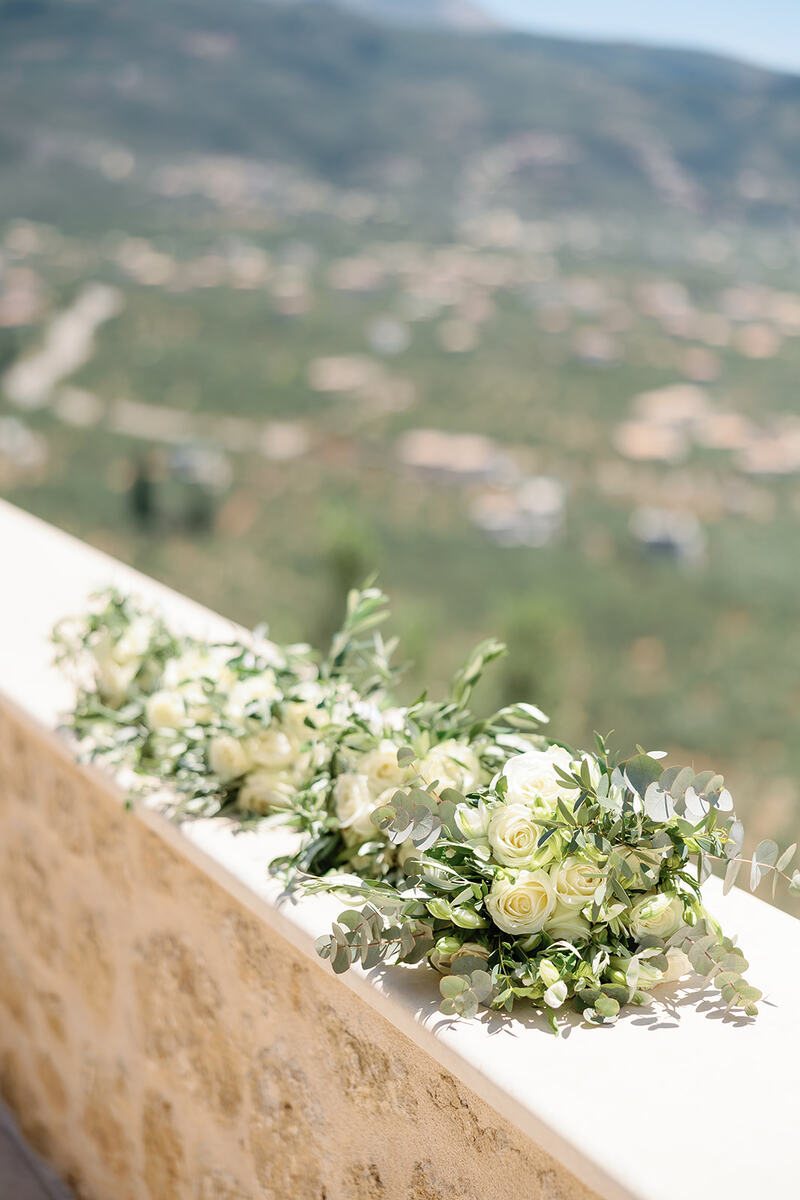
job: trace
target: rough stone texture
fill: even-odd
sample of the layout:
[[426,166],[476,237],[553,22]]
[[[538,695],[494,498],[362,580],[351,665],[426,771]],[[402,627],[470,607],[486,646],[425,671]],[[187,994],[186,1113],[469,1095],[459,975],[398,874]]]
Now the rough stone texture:
[[333,977],[305,958],[121,804],[116,791],[72,763],[68,749],[0,701],[0,1089],[30,1143],[50,1160],[80,1200],[424,1200],[592,1200],[581,1184]]

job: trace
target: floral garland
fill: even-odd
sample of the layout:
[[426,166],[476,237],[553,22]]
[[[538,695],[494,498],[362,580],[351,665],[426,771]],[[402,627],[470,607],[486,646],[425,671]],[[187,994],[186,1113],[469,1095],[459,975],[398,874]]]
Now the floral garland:
[[391,699],[393,643],[385,643],[377,628],[386,615],[386,600],[376,588],[350,593],[345,621],[325,658],[317,659],[307,646],[277,647],[263,629],[225,641],[206,642],[173,633],[159,616],[115,591],[98,596],[85,616],[60,623],[54,634],[59,662],[76,677],[77,701],[69,721],[84,758],[126,769],[137,791],[165,794],[178,817],[228,815],[246,825],[267,818],[300,831],[299,850],[271,866],[307,890],[339,892],[351,903],[316,946],[336,972],[385,961],[413,963],[426,959],[440,972],[441,1012],[472,1017],[481,1006],[509,1011],[522,998],[546,1013],[554,1030],[568,1000],[593,1024],[613,1023],[623,1005],[648,1003],[651,988],[694,971],[718,988],[726,1004],[754,1016],[761,993],[744,979],[747,960],[704,907],[700,888],[715,861],[726,863],[725,892],[747,860],[752,890],[768,875],[787,878],[791,893],[800,894],[800,871],[787,875],[796,846],[781,854],[773,840],[762,841],[750,861],[741,856],[744,833],[721,775],[674,766],[663,769],[657,751],[618,758],[599,735],[592,753],[577,753],[543,736],[546,716],[532,704],[514,704],[482,720],[470,710],[471,695],[487,664],[504,652],[499,642],[484,642],[456,675],[446,700],[399,706]]

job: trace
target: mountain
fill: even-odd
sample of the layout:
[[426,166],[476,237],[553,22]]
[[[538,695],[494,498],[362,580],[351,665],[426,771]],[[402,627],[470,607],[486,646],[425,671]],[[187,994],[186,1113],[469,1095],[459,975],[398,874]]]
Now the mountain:
[[483,31],[496,27],[497,23],[481,5],[464,0],[326,0],[330,2],[374,20],[402,26],[421,27],[429,26],[459,30]]
[[[381,25],[327,4],[274,4],[253,0],[136,0],[5,0],[0,9],[0,216],[30,204],[32,216],[63,216],[73,198],[76,220],[88,221],[79,174],[84,159],[104,146],[119,147],[152,164],[206,154],[285,164],[343,187],[364,187],[391,194],[413,223],[507,205],[528,213],[607,211],[644,215],[690,212],[715,220],[797,220],[800,209],[800,80],[705,54],[574,42],[501,31],[482,34]],[[108,204],[133,203],[134,177],[124,197],[108,194]],[[104,202],[99,182],[90,195],[92,206]]]

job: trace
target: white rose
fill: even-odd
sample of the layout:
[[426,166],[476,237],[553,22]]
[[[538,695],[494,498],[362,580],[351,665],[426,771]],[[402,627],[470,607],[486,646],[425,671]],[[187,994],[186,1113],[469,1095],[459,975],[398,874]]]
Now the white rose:
[[118,663],[126,663],[136,660],[138,665],[148,650],[153,632],[153,624],[150,618],[140,617],[133,620],[114,647],[113,656]]
[[555,908],[556,900],[549,876],[544,870],[529,871],[523,869],[512,879],[497,877],[484,903],[495,925],[509,934],[523,936],[540,932]]
[[573,943],[589,936],[590,928],[589,922],[575,906],[558,901],[545,926],[545,932],[556,941],[564,940]]
[[359,771],[367,777],[371,791],[376,796],[388,789],[401,787],[410,777],[412,773],[409,769],[400,767],[397,760],[398,746],[385,738],[373,749],[364,753],[359,762]]
[[640,939],[650,936],[665,940],[672,936],[683,923],[683,904],[677,896],[671,896],[664,893],[648,893],[631,907],[627,922],[633,936]]
[[213,738],[209,746],[208,757],[210,770],[224,783],[229,781],[245,773],[251,765],[251,761],[241,742],[232,736],[223,734]]
[[296,745],[304,745],[314,739],[314,729],[325,723],[328,719],[327,714],[310,700],[290,701],[285,705],[281,724],[287,735]]
[[603,880],[603,874],[599,868],[589,860],[573,855],[553,865],[550,872],[554,888],[560,904],[581,909],[591,900],[597,888]]
[[119,707],[123,704],[128,691],[139,668],[140,664],[136,660],[123,664],[118,663],[109,655],[95,655],[95,661],[94,672],[96,685],[101,696],[106,703],[113,707]]
[[370,788],[367,776],[362,773],[345,773],[338,776],[334,785],[333,793],[337,817],[344,827],[365,838],[371,835],[379,836],[379,832],[370,819],[377,803]]
[[508,782],[506,800],[528,804],[537,812],[544,813],[551,812],[558,798],[575,798],[577,792],[566,789],[555,770],[556,766],[565,771],[569,770],[573,761],[569,752],[559,746],[552,746],[545,750],[531,750],[511,758],[506,764],[503,772]]
[[147,699],[145,713],[148,724],[154,729],[178,729],[187,723],[186,709],[182,695],[177,691],[162,690],[154,693]]
[[531,809],[526,803],[503,803],[492,811],[488,826],[487,835],[495,860],[505,866],[516,867],[542,866],[553,857],[556,834],[540,849],[537,844],[544,829],[534,821]]
[[267,703],[278,698],[281,694],[271,671],[266,671],[261,674],[237,681],[232,687],[229,694],[227,706],[227,712],[233,719],[242,719],[247,706],[257,701]]
[[457,805],[454,812],[454,820],[457,827],[464,837],[470,841],[486,841],[490,817],[490,811],[482,799],[477,805],[465,803]]
[[440,790],[448,787],[453,788],[465,794],[473,790],[479,785],[481,774],[480,762],[474,751],[467,745],[454,739],[449,739],[433,747],[420,763],[419,772],[426,784],[438,780]]
[[[397,863],[403,871],[407,871],[407,865],[413,860],[419,861],[422,852],[417,849],[410,838],[397,846]],[[380,807],[383,803],[389,803],[379,798],[376,803],[376,807]],[[394,794],[390,788],[390,794]]]
[[183,699],[187,715],[191,721],[202,724],[207,723],[212,719],[213,710],[203,684],[199,681],[183,685],[177,690]]
[[163,679],[166,688],[177,688],[184,684],[206,679],[216,686],[229,689],[236,680],[227,664],[234,651],[228,647],[194,647],[187,650],[181,655],[169,660],[165,666]]
[[[629,878],[621,876],[621,881],[627,892],[636,891],[647,891],[656,883],[662,860],[671,852],[667,848],[660,850],[644,847],[634,848],[620,845],[615,847],[614,854],[627,864],[628,868],[633,872],[633,876]],[[650,883],[644,882],[641,872],[642,868],[650,874]]]
[[663,974],[662,983],[674,982],[694,972],[693,967],[686,953],[677,947],[669,947],[666,952],[668,962],[667,969]]
[[295,748],[287,735],[279,729],[270,728],[245,740],[245,751],[255,766],[270,769],[282,768],[291,765],[296,756]]
[[399,732],[405,729],[406,719],[407,714],[405,709],[394,706],[382,710],[380,714],[380,723],[383,728],[387,730]]
[[297,790],[286,772],[261,769],[248,773],[237,797],[237,806],[243,810],[264,815],[274,810],[288,808]]
[[316,679],[306,679],[295,687],[293,694],[297,696],[299,700],[314,707],[322,703],[326,696],[326,689],[320,681]]
[[464,942],[456,953],[452,956],[450,964],[452,972],[457,974],[458,968],[458,962],[459,958],[476,958],[488,963],[489,953],[488,948],[478,943],[470,942]]

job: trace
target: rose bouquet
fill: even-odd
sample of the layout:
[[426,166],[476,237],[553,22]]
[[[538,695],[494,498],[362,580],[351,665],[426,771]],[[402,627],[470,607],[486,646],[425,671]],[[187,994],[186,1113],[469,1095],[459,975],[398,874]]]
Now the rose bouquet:
[[[271,816],[305,835],[296,855],[282,863],[286,870],[322,874],[335,868],[356,868],[373,877],[395,871],[404,854],[370,818],[403,784],[417,778],[467,791],[487,783],[509,754],[533,744],[524,738],[548,719],[532,705],[514,705],[480,722],[469,709],[470,696],[486,665],[503,650],[493,641],[478,647],[453,682],[448,700],[436,705],[423,698],[406,708],[393,703],[389,687],[397,671],[390,665],[395,644],[384,642],[376,628],[386,615],[386,598],[373,587],[350,594],[343,627],[334,637],[327,655],[317,660],[306,645],[279,646],[268,640],[264,629],[214,643],[171,632],[161,617],[131,598],[111,591],[95,597],[88,614],[61,622],[54,633],[58,662],[75,678],[77,698],[67,723],[77,738],[82,757],[122,770],[133,794],[154,793],[177,817],[226,815],[245,823]],[[398,751],[412,740],[420,752],[417,772],[398,762]]]
[[[591,1023],[613,1023],[623,1005],[648,1003],[651,988],[694,971],[719,989],[725,1002],[754,1016],[761,993],[743,978],[747,960],[704,907],[700,886],[716,860],[726,863],[725,891],[732,887],[742,864],[743,831],[722,777],[709,770],[697,775],[692,768],[662,768],[659,755],[640,751],[626,760],[616,760],[600,736],[594,752],[578,756],[557,744],[512,755],[490,782],[467,795],[420,780],[373,814],[373,819],[401,849],[403,880],[343,882],[340,888],[361,906],[346,909],[317,948],[341,972],[357,961],[368,967],[382,960],[413,963],[426,956],[440,973],[441,1012],[472,1016],[480,1005],[510,1011],[520,998],[542,1009],[557,1028],[557,1014],[570,1000]],[[775,842],[761,842],[750,865],[753,889],[768,872],[776,880],[789,866],[795,846],[779,857]],[[400,752],[400,761],[413,770],[413,749]],[[790,888],[800,893],[800,872],[795,872]],[[329,879],[313,886],[333,888]]]
[[[317,947],[337,972],[385,961],[415,963],[427,958],[440,974],[441,1011],[470,1017],[481,1006],[508,1011],[521,999],[546,1012],[554,1029],[568,1002],[593,1023],[612,1023],[625,1003],[646,1004],[652,987],[693,971],[718,988],[727,1004],[753,1016],[761,993],[745,980],[746,958],[705,909],[700,888],[715,861],[726,865],[724,889],[732,887],[742,864],[743,829],[721,775],[662,765],[657,751],[618,758],[599,735],[592,753],[577,753],[542,736],[547,719],[533,704],[515,704],[481,719],[471,709],[472,692],[487,664],[504,652],[498,642],[483,643],[456,675],[446,699],[399,706],[392,698],[394,644],[384,642],[377,628],[387,611],[382,593],[370,587],[350,594],[345,621],[324,658],[316,659],[307,646],[278,647],[261,630],[216,643],[175,635],[158,616],[115,592],[99,598],[85,617],[61,624],[55,635],[61,661],[78,679],[77,703],[69,721],[85,756],[125,769],[139,791],[157,792],[177,817],[226,815],[245,823],[268,817],[299,832],[297,851],[270,866],[296,885],[346,895],[349,905]],[[749,863],[752,889],[767,875],[786,876],[794,851],[764,840]],[[795,871],[789,889],[800,894],[800,872]]]
[[[371,677],[366,679],[360,655],[364,638],[380,618],[385,599],[373,589],[354,595],[344,628],[335,638],[327,661],[316,663],[307,645],[278,646],[267,638],[264,629],[226,641],[210,642],[170,632],[161,618],[130,597],[111,591],[95,597],[87,615],[62,621],[54,632],[58,663],[75,677],[77,700],[66,724],[77,736],[83,757],[125,769],[133,793],[158,792],[177,816],[236,815],[244,821],[275,813],[303,812],[303,800],[312,811],[321,790],[328,790],[338,731],[354,721],[368,728],[382,727],[383,686],[388,675],[387,655],[379,636],[369,636]],[[349,682],[351,676],[362,684],[358,690]]]

